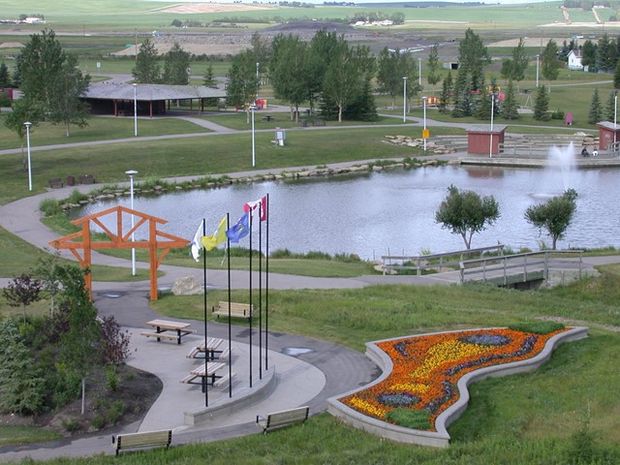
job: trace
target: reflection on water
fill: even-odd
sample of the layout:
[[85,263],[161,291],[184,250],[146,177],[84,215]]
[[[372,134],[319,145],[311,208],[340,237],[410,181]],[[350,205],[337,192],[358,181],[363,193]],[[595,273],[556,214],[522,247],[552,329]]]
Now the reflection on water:
[[[446,166],[422,168],[409,171],[376,173],[361,177],[322,179],[291,183],[271,182],[237,185],[213,190],[173,193],[158,197],[135,197],[135,209],[169,220],[162,230],[190,239],[203,216],[207,219],[207,230],[212,231],[225,212],[230,212],[232,223],[241,215],[243,203],[271,193],[270,250],[285,248],[298,252],[320,250],[331,253],[355,253],[367,259],[387,253],[417,255],[423,249],[436,253],[463,248],[461,236],[452,235],[434,222],[435,212],[451,183],[462,189],[474,190],[482,195],[494,195],[500,204],[501,217],[496,224],[473,238],[473,248],[503,243],[515,249],[522,247],[537,248],[540,240],[550,243],[549,239],[527,223],[523,216],[527,207],[564,192],[564,180],[559,172],[531,169],[487,169]],[[579,193],[575,218],[560,247],[583,247],[620,246],[620,171],[607,169],[574,171],[569,185]],[[116,205],[118,199],[89,205],[74,215],[79,216]],[[126,198],[119,201],[127,206],[130,200]],[[142,237],[139,230],[135,237]]]

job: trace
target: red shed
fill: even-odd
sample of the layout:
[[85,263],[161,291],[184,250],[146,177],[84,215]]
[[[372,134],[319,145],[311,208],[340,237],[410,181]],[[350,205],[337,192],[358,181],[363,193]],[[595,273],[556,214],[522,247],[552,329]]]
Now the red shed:
[[506,126],[494,126],[493,131],[488,127],[479,126],[467,129],[468,145],[468,153],[478,155],[498,155],[500,152],[500,144],[503,144],[505,135]]
[[[611,145],[615,142],[620,142],[620,125],[618,124],[614,125],[614,122],[605,121],[597,123],[599,130],[599,150],[606,150],[611,149]],[[615,134],[615,140],[614,137],[614,132]]]

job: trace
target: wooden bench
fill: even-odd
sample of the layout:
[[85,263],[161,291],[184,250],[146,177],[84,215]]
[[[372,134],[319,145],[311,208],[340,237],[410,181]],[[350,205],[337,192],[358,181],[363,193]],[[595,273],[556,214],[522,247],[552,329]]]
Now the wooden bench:
[[307,406],[270,413],[265,418],[257,414],[256,423],[263,428],[263,434],[275,429],[288,426],[295,423],[302,423],[306,421],[309,415],[309,407]]
[[95,183],[95,179],[93,175],[87,175],[89,174],[85,175],[80,175],[78,179],[80,184],[93,184]]
[[[246,303],[242,303],[230,302],[230,311],[231,317],[240,318],[244,318],[249,319],[252,315],[253,307]],[[228,316],[228,301],[220,301],[217,306],[212,306],[212,313],[218,317],[220,316]]]
[[120,434],[112,437],[112,444],[115,450],[116,455],[119,455],[120,451],[141,449],[159,447],[164,447],[169,448],[172,438],[172,430],[163,430],[159,431],[142,432],[125,434]]
[[48,184],[50,188],[61,188],[64,186],[63,181],[59,178],[53,178],[48,180]]

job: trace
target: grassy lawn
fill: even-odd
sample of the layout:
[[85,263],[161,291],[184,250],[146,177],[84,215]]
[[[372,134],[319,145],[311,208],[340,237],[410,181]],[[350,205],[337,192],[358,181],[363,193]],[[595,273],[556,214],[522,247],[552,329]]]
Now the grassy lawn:
[[31,443],[43,442],[60,439],[61,435],[58,433],[32,426],[6,426],[2,425],[0,428],[0,447],[6,445],[21,445]]
[[[88,119],[88,126],[81,128],[74,126],[70,127],[70,137],[65,136],[65,127],[44,123],[31,130],[31,147],[56,144],[65,144],[88,141],[107,140],[132,137],[134,133],[134,122],[132,117],[92,117]],[[209,130],[186,121],[175,118],[167,118],[163,117],[154,119],[142,118],[138,119],[138,130],[139,136],[153,136],[171,134],[179,134],[205,132],[210,132]],[[0,149],[20,148],[22,143],[15,132],[8,129],[4,124],[4,116],[0,116]],[[27,142],[23,140],[24,148]]]
[[[33,179],[34,193],[43,192],[49,179],[89,173],[94,175],[99,183],[126,182],[125,170],[129,168],[138,170],[142,179],[172,176],[217,174],[251,169],[251,142],[248,134],[233,134],[203,138],[115,143],[89,147],[69,148],[42,152],[33,154]],[[420,129],[404,126],[400,128],[377,128],[310,131],[288,131],[286,147],[274,147],[271,141],[273,137],[272,132],[256,134],[256,169],[262,169],[308,165],[313,166],[335,162],[420,155],[421,150],[387,144],[383,142],[385,135],[417,135]],[[21,154],[0,156],[0,204],[28,195],[27,184],[27,174],[23,169]],[[438,128],[433,134],[447,134],[462,133],[460,129]]]

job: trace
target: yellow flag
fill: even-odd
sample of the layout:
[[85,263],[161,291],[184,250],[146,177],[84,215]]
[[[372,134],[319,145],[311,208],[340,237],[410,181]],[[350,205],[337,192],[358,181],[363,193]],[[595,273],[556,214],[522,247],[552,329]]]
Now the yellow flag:
[[209,251],[215,248],[220,244],[227,240],[226,232],[227,226],[227,218],[225,215],[220,221],[218,226],[212,235],[209,235],[202,237],[202,243],[205,249]]

